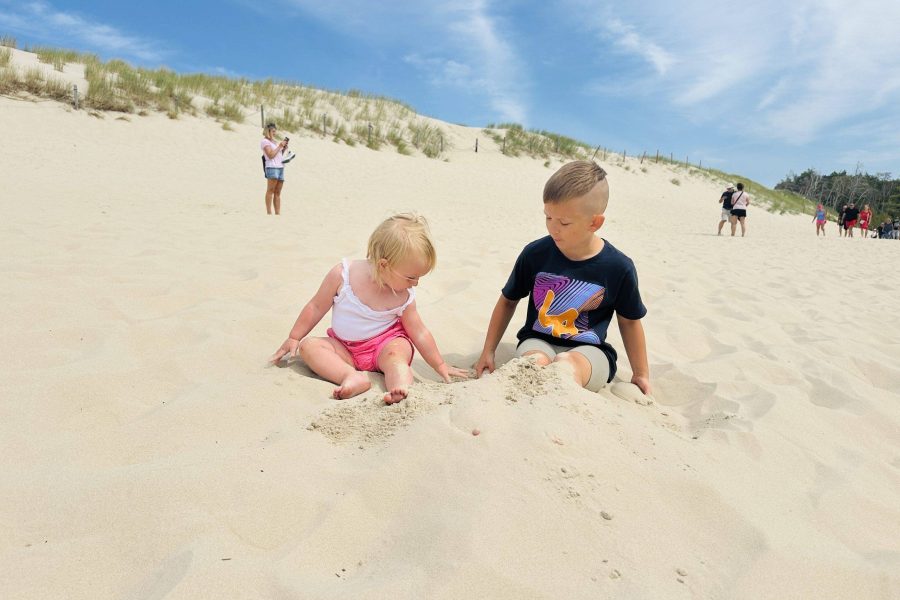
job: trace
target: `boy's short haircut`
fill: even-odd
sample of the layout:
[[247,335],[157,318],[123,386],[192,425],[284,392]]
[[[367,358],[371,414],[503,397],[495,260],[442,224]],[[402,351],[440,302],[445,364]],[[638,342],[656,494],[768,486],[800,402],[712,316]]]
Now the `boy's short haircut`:
[[[398,262],[413,255],[421,256],[425,261],[429,272],[436,266],[436,252],[430,237],[430,233],[426,219],[416,213],[401,213],[396,214],[382,222],[370,236],[367,251],[367,260],[373,265],[377,265],[381,259],[385,259],[389,265],[394,265]],[[379,269],[374,269],[374,277],[379,286],[383,285]]]
[[[604,169],[592,161],[574,161],[564,165],[554,173],[546,183],[544,188],[543,197],[544,204],[554,204],[566,201],[570,199],[585,196],[601,181],[605,181],[607,174]],[[602,213],[606,207],[606,202],[601,206],[597,212]]]

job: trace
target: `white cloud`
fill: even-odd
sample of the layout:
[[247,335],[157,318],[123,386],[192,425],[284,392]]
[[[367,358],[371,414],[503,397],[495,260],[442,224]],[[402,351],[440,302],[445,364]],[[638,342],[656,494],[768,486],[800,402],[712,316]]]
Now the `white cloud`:
[[526,82],[527,78],[523,64],[487,0],[459,0],[452,2],[437,0],[421,0],[417,2],[387,2],[375,3],[358,0],[328,3],[317,0],[289,0],[292,4],[337,30],[371,41],[382,47],[399,47],[405,51],[403,61],[421,70],[431,85],[452,87],[484,94],[499,120],[527,121]]
[[674,3],[658,0],[614,5],[607,0],[565,0],[575,18],[572,25],[586,26],[595,33],[598,47],[593,53],[611,61],[610,52],[620,55],[619,61],[632,57],[651,69],[622,68],[617,78],[594,88],[630,89],[687,116],[727,130],[739,129],[757,137],[801,144],[826,136],[840,124],[890,111],[900,100],[900,39],[894,28],[900,21],[900,3],[875,0],[856,0],[851,7],[839,0],[797,0],[788,4],[775,0]]
[[47,3],[39,2],[15,3],[3,2],[3,9],[0,13],[0,26],[14,33],[25,34],[39,39],[58,40],[60,44],[74,42],[96,51],[104,51],[119,56],[135,58],[148,62],[154,62],[162,60],[164,53],[155,42],[140,37],[128,35],[104,23],[89,20],[76,14],[57,10]]

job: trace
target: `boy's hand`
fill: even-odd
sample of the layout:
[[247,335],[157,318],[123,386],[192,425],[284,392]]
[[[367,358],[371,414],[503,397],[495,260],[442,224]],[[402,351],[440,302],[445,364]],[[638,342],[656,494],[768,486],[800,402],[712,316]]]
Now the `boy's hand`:
[[464,378],[468,379],[471,373],[467,370],[450,366],[444,363],[436,370],[446,384],[451,382],[451,377]]
[[631,380],[631,383],[637,386],[641,391],[645,395],[649,395],[652,393],[652,389],[650,383],[649,377],[644,376],[640,376],[634,375]]
[[482,376],[484,370],[488,370],[489,373],[493,373],[495,369],[495,361],[493,352],[484,352],[479,358],[474,367],[476,377],[479,378]]
[[295,357],[299,348],[300,341],[289,337],[272,356],[269,362],[272,364],[276,364],[286,356],[289,358]]

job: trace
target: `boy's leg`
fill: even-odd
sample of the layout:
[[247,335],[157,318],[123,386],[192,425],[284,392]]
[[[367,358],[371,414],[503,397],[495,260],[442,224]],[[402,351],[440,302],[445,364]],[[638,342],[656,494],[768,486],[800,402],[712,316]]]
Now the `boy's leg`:
[[555,362],[563,362],[571,365],[576,382],[590,391],[597,391],[606,386],[610,371],[609,360],[604,352],[595,346],[583,345],[557,355]]
[[530,338],[523,341],[516,347],[515,357],[529,357],[533,360],[540,366],[546,366],[550,364],[556,356],[556,352],[552,345],[542,340],[535,338]]
[[383,399],[386,404],[392,404],[400,401],[407,397],[409,385],[413,382],[413,375],[410,366],[413,350],[409,340],[402,337],[397,337],[386,343],[381,349],[377,357],[377,367],[384,373],[386,392]]
[[355,370],[352,357],[345,347],[332,338],[305,338],[301,343],[299,349],[303,361],[318,375],[333,383],[340,384],[333,392],[334,399],[346,399],[368,390],[371,384],[366,373]]

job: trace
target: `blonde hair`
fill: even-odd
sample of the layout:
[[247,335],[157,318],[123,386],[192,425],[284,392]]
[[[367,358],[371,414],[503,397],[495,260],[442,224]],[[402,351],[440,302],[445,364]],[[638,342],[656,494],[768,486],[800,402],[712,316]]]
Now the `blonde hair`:
[[381,276],[380,262],[383,258],[388,265],[392,266],[405,259],[413,256],[424,259],[429,273],[436,265],[436,252],[432,243],[426,218],[414,213],[400,213],[392,216],[381,223],[369,237],[367,252],[367,259],[373,268],[373,277],[379,286],[385,285]]
[[272,137],[270,135],[270,131],[274,128],[277,132],[277,128],[274,123],[268,123],[263,129],[262,133],[263,137],[271,141]]
[[[581,160],[568,163],[564,165],[554,173],[546,183],[543,192],[543,202],[553,204],[561,203],[574,198],[583,197],[593,190],[598,183],[606,180],[607,174],[604,169],[594,162]],[[598,206],[592,207],[597,213],[601,213],[605,210],[608,198],[607,192]]]

